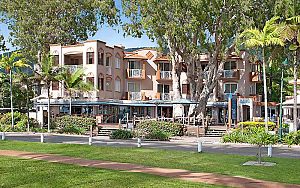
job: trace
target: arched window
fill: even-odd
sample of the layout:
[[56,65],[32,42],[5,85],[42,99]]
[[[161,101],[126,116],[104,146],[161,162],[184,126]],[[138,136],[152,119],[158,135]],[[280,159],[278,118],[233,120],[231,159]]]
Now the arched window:
[[59,64],[59,52],[56,50],[52,52],[53,60],[53,66],[58,66]]
[[121,92],[121,79],[118,77],[116,77],[115,82],[115,91],[117,92]]
[[115,57],[115,67],[116,69],[120,69],[121,63],[121,57],[118,52]]
[[99,74],[98,79],[98,89],[103,91],[104,89],[104,75],[103,74]]
[[101,47],[98,51],[98,65],[104,65],[104,51]]

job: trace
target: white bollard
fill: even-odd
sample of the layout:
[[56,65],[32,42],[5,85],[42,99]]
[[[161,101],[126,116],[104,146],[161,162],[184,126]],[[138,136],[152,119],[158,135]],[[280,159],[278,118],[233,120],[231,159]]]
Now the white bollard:
[[198,140],[198,153],[201,153],[202,151],[202,141]]
[[141,138],[138,138],[137,142],[138,140],[138,148],[142,147],[141,146]]
[[268,157],[272,157],[272,145],[268,145]]
[[40,138],[40,142],[43,143],[44,143],[44,135],[45,134],[41,133]]
[[89,139],[89,143],[87,144],[92,145],[92,137],[90,135]]
[[2,132],[2,140],[5,140],[5,132]]

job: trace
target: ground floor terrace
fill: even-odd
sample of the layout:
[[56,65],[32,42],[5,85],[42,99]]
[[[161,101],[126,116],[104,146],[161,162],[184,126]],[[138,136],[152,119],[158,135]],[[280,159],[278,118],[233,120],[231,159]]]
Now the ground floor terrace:
[[[138,121],[146,119],[154,119],[158,120],[179,122],[185,125],[216,126],[226,129],[228,125],[228,119],[230,115],[232,126],[235,126],[238,122],[249,121],[255,121],[264,116],[264,109],[262,103],[256,103],[250,98],[233,98],[230,102],[226,101],[221,102],[215,101],[209,101],[206,106],[207,112],[205,119],[201,119],[191,115],[198,103],[185,99],[174,101],[155,100],[143,101],[117,100],[99,100],[95,101],[89,100],[81,100],[77,99],[72,101],[71,110],[71,114],[74,115],[92,117],[96,118],[98,125],[103,127],[108,126],[112,126],[117,127],[121,124],[126,124],[127,127],[134,126]],[[70,114],[70,102],[66,99],[50,99],[50,110],[51,118],[68,114]],[[47,125],[48,114],[47,99],[37,100],[35,104],[36,110],[36,118],[42,125]],[[269,104],[268,115],[272,121],[277,121],[277,106],[273,104]]]

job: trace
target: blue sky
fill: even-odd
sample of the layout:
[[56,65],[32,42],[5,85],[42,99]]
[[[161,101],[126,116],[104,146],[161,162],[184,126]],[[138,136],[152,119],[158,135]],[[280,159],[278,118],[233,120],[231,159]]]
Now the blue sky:
[[[146,35],[141,38],[125,37],[123,35],[124,33],[121,27],[112,28],[107,26],[102,26],[97,32],[94,36],[90,36],[89,39],[96,39],[101,40],[107,42],[108,45],[117,45],[121,44],[126,47],[124,48],[141,47],[148,47],[157,46],[156,42],[152,42]],[[9,37],[10,29],[9,31],[6,24],[0,23],[0,32],[4,37],[7,43],[7,47],[11,50],[12,50],[16,49],[9,43],[7,41]],[[121,9],[121,5],[120,0],[116,0],[116,6],[120,9]],[[119,30],[120,32],[116,31]],[[121,18],[124,19],[124,17]]]

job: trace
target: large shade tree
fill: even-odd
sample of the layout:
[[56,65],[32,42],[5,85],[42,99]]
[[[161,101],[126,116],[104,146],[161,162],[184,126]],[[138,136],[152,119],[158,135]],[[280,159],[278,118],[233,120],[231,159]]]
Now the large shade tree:
[[10,95],[10,101],[11,105],[10,105],[12,117],[11,122],[11,126],[13,130],[14,126],[14,116],[13,97],[13,71],[14,73],[17,69],[25,67],[31,67],[27,62],[27,61],[22,55],[20,52],[17,51],[10,54],[2,55],[1,54],[0,63],[0,69],[4,70],[7,74],[9,74]]
[[[160,45],[168,48],[174,70],[173,79],[173,92],[175,92],[175,99],[180,98],[180,81],[181,65],[180,61],[184,61],[187,66],[187,74],[188,80],[191,86],[191,96],[193,100],[198,101],[197,107],[194,111],[194,115],[199,115],[203,117],[205,113],[207,100],[217,84],[223,65],[227,59],[233,52],[235,45],[234,45],[239,33],[243,30],[246,25],[255,24],[256,17],[260,16],[266,12],[261,11],[267,2],[273,5],[271,1],[266,1],[261,4],[256,4],[251,1],[236,0],[222,1],[211,1],[205,0],[195,1],[189,0],[185,1],[175,0],[166,0],[162,1],[148,0],[141,1],[137,0],[123,0],[123,10],[129,21],[124,24],[124,28],[127,34],[139,37],[145,33],[151,38],[157,40]],[[208,54],[208,65],[202,71],[200,59],[202,53]]]
[[69,96],[69,110],[70,116],[72,113],[72,96],[78,92],[88,92],[93,90],[94,88],[94,86],[88,82],[85,82],[83,79],[84,75],[85,76],[83,68],[79,68],[74,71],[71,71],[68,67],[64,67],[57,77],[56,77],[62,84],[64,89],[65,89]]
[[64,1],[50,0],[33,1],[21,0],[0,0],[0,13],[11,32],[12,43],[21,48],[35,58],[39,51],[43,54],[49,53],[49,44],[54,44],[58,43],[63,44],[70,44],[78,42],[76,41],[86,40],[89,36],[93,36],[102,24],[107,23],[110,25],[117,23],[118,20],[117,15],[118,10],[116,9],[114,0],[87,0],[83,1],[71,0]]

